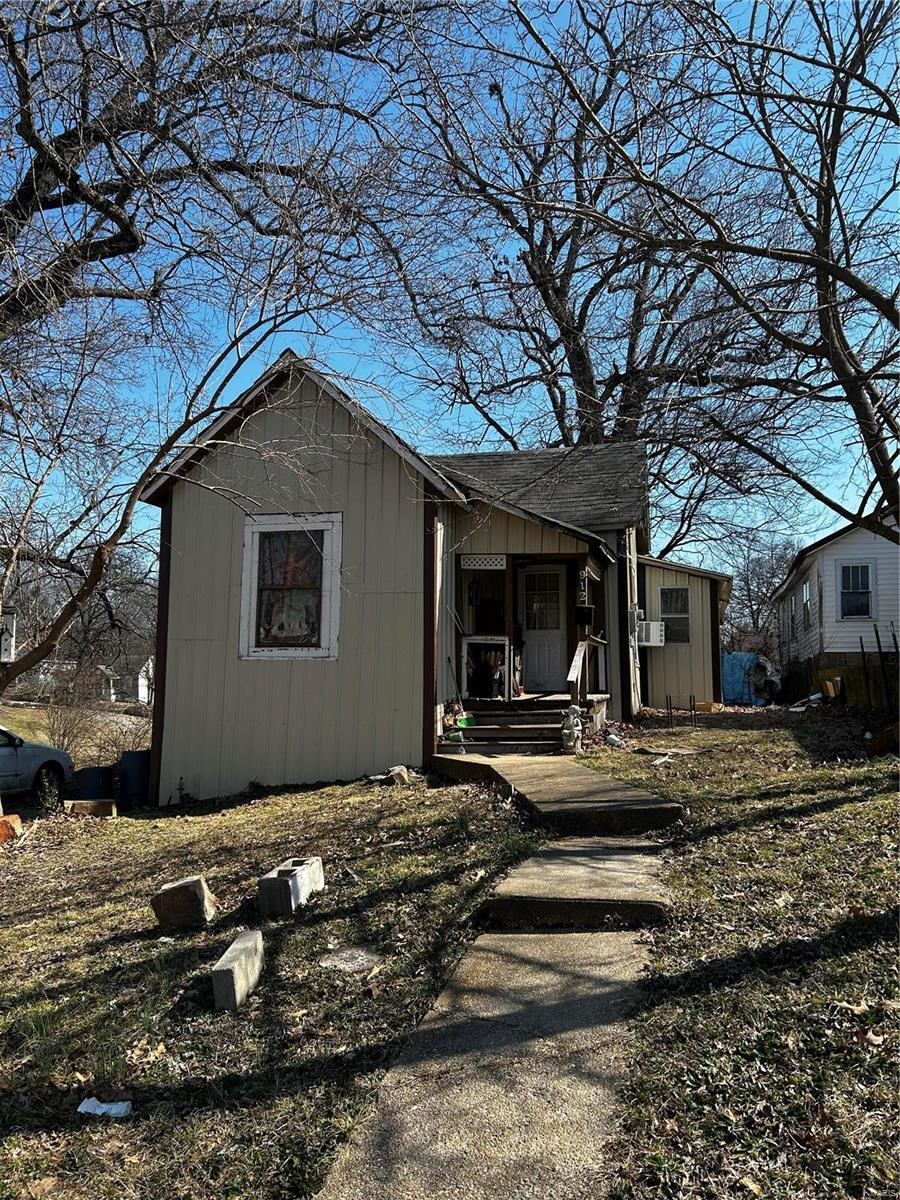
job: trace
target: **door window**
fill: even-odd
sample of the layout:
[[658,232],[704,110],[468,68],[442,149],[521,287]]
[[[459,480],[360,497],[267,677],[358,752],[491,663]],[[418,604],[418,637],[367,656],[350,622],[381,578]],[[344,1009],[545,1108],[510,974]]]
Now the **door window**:
[[525,573],[525,630],[560,630],[560,579],[558,571]]

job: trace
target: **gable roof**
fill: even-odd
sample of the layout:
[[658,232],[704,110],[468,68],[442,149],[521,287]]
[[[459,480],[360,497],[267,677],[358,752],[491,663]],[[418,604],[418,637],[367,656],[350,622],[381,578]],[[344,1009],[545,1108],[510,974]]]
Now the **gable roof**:
[[648,555],[638,555],[638,566],[647,566],[658,569],[665,569],[685,573],[692,576],[716,581],[720,584],[719,597],[719,616],[721,621],[723,617],[732,593],[733,578],[731,574],[716,571],[672,560],[658,558]]
[[[807,558],[819,550],[850,533],[864,527],[852,522],[845,525],[800,549],[792,560],[785,577],[772,594],[773,599],[780,598],[792,583],[794,575],[799,571]],[[896,509],[890,509],[887,515],[888,522],[892,519],[896,520]],[[877,533],[873,532],[873,536],[882,536]]]
[[614,558],[599,537],[604,532],[642,523],[645,514],[647,483],[646,450],[642,443],[622,443],[516,452],[494,452],[453,455],[421,455],[305,359],[288,349],[187,447],[153,477],[141,493],[141,500],[159,506],[175,482],[189,474],[213,449],[295,375],[309,378],[321,392],[346,410],[357,423],[380,439],[429,482],[440,497],[458,504],[480,499],[520,516],[557,529],[597,546],[608,558]]
[[516,509],[533,520],[549,520],[583,537],[597,538],[602,532],[641,524],[645,516],[647,493],[646,449],[643,443],[611,443],[558,449],[428,456],[429,462],[473,500],[478,499]]
[[219,441],[233,431],[254,412],[263,407],[274,391],[288,381],[292,375],[306,376],[330,399],[345,409],[356,422],[373,434],[428,480],[440,495],[450,500],[464,501],[465,497],[457,486],[435,469],[433,465],[361,405],[291,349],[286,349],[270,367],[202,432],[196,441],[154,475],[141,494],[141,500],[153,504],[161,504],[167,492],[179,478],[183,478],[213,449]]

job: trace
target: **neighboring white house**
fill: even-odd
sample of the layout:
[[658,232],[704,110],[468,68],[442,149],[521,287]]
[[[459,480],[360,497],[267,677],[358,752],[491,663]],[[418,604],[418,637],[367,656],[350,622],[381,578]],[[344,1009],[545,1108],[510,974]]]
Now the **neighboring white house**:
[[894,654],[894,633],[900,633],[900,549],[884,537],[855,526],[847,526],[802,549],[793,560],[787,576],[774,595],[778,602],[778,627],[782,667],[801,666],[814,659],[818,668],[860,666],[864,655],[878,654],[877,628],[885,654]]

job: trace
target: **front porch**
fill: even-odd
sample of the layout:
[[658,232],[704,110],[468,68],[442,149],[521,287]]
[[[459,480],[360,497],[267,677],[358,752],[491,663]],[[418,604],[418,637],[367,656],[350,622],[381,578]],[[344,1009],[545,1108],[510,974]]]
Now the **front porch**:
[[549,754],[561,752],[563,712],[572,704],[606,715],[609,673],[605,632],[607,609],[604,561],[585,546],[582,553],[479,553],[458,551],[448,563],[448,575],[453,581],[453,635],[445,641],[452,691],[439,698],[438,753]]
[[535,707],[585,699],[588,694],[608,695],[608,667],[606,655],[606,597],[603,585],[605,564],[593,555],[459,553],[455,565],[455,671],[459,697],[469,709],[474,701],[518,703]]

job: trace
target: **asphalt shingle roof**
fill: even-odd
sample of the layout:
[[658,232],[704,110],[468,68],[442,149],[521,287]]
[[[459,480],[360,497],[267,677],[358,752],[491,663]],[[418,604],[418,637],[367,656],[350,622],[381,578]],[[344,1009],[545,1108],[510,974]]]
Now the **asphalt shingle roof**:
[[462,489],[470,499],[498,500],[533,514],[593,534],[642,522],[647,500],[647,472],[646,449],[643,443],[611,443],[550,450],[473,453],[427,456],[430,463],[442,474]]

